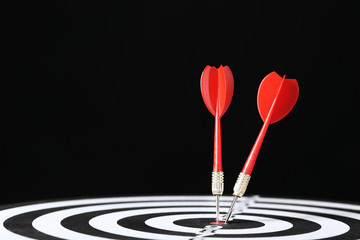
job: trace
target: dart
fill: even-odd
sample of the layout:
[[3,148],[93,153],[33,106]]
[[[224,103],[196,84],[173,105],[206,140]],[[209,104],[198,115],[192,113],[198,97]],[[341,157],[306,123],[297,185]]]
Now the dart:
[[221,126],[220,119],[227,110],[232,99],[234,87],[234,81],[232,73],[228,66],[220,66],[218,69],[209,65],[205,67],[201,76],[200,84],[202,96],[206,106],[211,113],[215,118],[214,145],[214,157],[212,177],[212,194],[216,196],[216,222],[219,223],[219,196],[223,194],[224,186],[224,175],[222,167],[222,157],[221,134]]
[[259,113],[264,123],[252,149],[247,159],[243,168],[238,177],[233,189],[233,193],[234,197],[225,219],[225,223],[229,220],[235,203],[238,198],[243,196],[250,180],[252,171],[258,155],[267,130],[270,124],[277,122],[286,116],[293,108],[297,100],[299,93],[299,89],[297,81],[294,79],[286,79],[284,74],[283,78],[275,72],[270,72],[262,81],[259,87],[257,97],[257,104]]

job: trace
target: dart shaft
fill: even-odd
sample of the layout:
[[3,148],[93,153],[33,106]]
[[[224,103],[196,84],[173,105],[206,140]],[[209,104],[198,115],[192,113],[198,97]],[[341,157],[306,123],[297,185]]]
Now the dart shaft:
[[[222,152],[221,133],[221,122],[220,117],[217,110],[217,112],[215,118],[214,140],[214,156],[213,171],[222,171]],[[219,102],[217,105],[219,106]]]
[[251,174],[253,169],[258,155],[260,151],[261,146],[264,139],[269,125],[269,121],[268,121],[264,123],[262,128],[248,157],[242,170],[242,172],[246,173],[247,174]]

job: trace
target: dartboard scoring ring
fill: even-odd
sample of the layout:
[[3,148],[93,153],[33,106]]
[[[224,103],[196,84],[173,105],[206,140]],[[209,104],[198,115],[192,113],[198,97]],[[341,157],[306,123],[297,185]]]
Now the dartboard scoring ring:
[[[209,225],[214,218],[214,202],[212,196],[153,196],[151,197],[128,197],[84,199],[32,204],[0,210],[0,239],[15,240],[46,239],[50,236],[54,239],[85,240],[136,239],[170,239],[179,240],[202,239],[283,239],[292,240],[315,239],[360,239],[360,232],[355,229],[360,229],[360,205],[319,201],[275,198],[268,198],[258,196],[243,198],[237,203],[232,220],[228,225]],[[232,197],[223,196],[220,212],[225,213],[229,207]],[[24,224],[22,219],[27,219]]]

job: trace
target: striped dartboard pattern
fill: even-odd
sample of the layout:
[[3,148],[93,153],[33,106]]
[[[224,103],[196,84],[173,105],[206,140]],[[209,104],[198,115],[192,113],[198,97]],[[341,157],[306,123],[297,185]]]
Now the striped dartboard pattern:
[[[115,239],[132,240],[145,239],[168,240],[189,240],[212,239],[222,240],[243,239],[269,240],[274,239],[294,240],[317,239],[360,239],[360,205],[343,203],[309,200],[264,197],[260,196],[245,197],[237,201],[228,225],[211,225],[210,222],[214,221],[215,213],[214,197],[210,196],[143,196],[141,197],[117,197],[68,200],[26,204],[9,207],[3,207],[0,211],[0,240],[57,240],[61,239],[74,240],[111,240]],[[224,215],[231,204],[232,196],[222,196],[220,210]]]

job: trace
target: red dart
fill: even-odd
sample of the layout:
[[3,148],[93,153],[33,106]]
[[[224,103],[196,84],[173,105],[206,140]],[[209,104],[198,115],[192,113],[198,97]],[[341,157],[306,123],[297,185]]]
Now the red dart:
[[272,72],[265,77],[261,83],[258,91],[257,100],[258,109],[261,117],[264,122],[263,126],[249,155],[247,160],[244,166],[242,171],[246,174],[251,175],[257,157],[259,152],[268,127],[269,125],[278,121],[285,117],[293,108],[297,100],[299,93],[299,89],[297,81],[294,79],[285,79],[285,75],[282,79],[276,72]]
[[226,218],[225,223],[229,218],[235,202],[238,197],[242,197],[245,192],[250,179],[251,174],[258,155],[267,130],[269,125],[278,121],[285,117],[293,108],[298,98],[299,92],[298,82],[294,79],[286,79],[284,74],[283,78],[275,72],[272,72],[264,78],[259,87],[257,98],[258,109],[261,117],[264,123],[246,162],[235,184],[233,194],[234,198]]
[[220,119],[227,110],[231,102],[234,88],[234,81],[232,73],[228,66],[220,66],[218,69],[210,66],[206,66],[202,74],[200,84],[202,96],[205,103],[208,109],[215,117],[214,147],[214,160],[212,176],[212,194],[216,196],[216,220],[218,223],[219,217],[219,195],[222,195],[224,187],[222,167],[222,158],[221,135],[221,126]]

